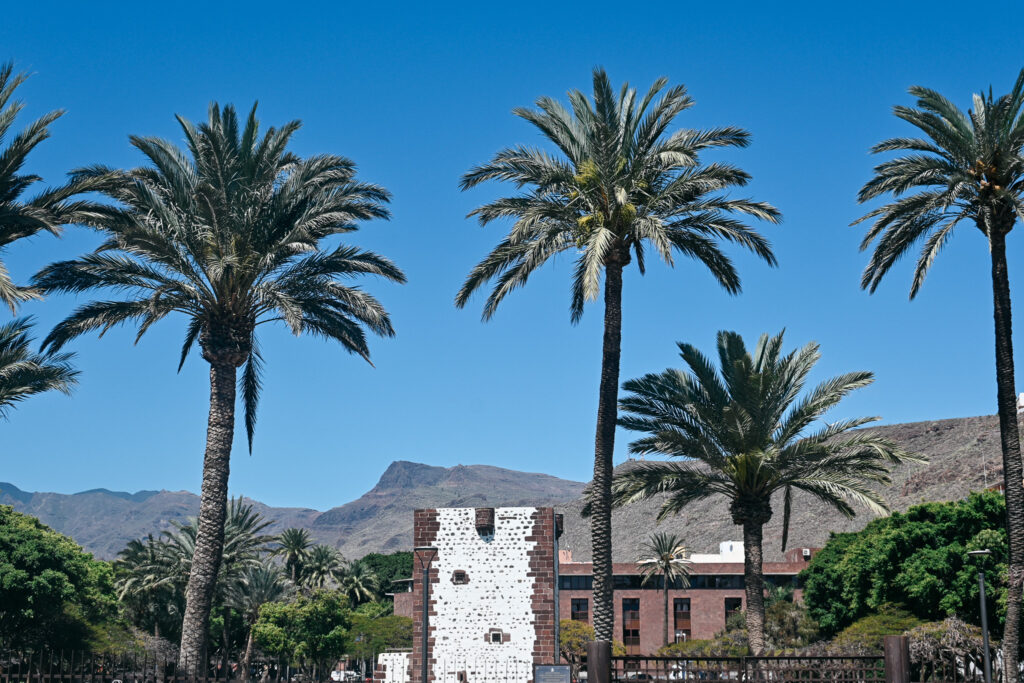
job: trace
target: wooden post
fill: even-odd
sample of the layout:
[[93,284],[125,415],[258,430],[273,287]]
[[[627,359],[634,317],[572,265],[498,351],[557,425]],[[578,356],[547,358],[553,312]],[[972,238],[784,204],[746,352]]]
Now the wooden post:
[[588,683],[611,683],[611,642],[607,641],[592,641],[587,643],[587,679]]
[[884,654],[885,676],[886,683],[910,683],[910,669],[909,638],[905,636],[885,636],[883,642]]

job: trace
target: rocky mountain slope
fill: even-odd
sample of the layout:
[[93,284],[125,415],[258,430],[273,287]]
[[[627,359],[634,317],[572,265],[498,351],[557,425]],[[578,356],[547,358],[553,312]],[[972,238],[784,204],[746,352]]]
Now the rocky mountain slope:
[[[928,457],[928,464],[904,464],[893,472],[893,486],[882,491],[883,496],[896,511],[921,502],[962,499],[971,491],[985,488],[1001,481],[1002,471],[997,416],[984,416],[882,426],[870,429],[898,442],[907,450]],[[741,528],[733,524],[724,498],[716,497],[694,504],[683,513],[658,525],[654,522],[658,506],[656,502],[637,504],[616,511],[613,516],[613,551],[615,561],[632,561],[639,556],[642,544],[654,529],[671,531],[685,539],[691,552],[717,552],[719,541],[742,540]],[[805,496],[795,496],[788,547],[821,547],[831,532],[860,530],[872,517],[861,510],[854,519],[848,519]],[[589,524],[578,514],[584,502],[577,500],[563,508],[566,529],[560,547],[571,549],[575,560],[590,560]],[[773,504],[775,514],[765,529],[765,560],[781,560],[782,505],[781,498]],[[626,462],[619,469],[633,466],[633,462]]]
[[[345,557],[353,559],[372,552],[408,549],[412,544],[412,512],[415,508],[453,506],[550,505],[571,501],[581,495],[583,484],[541,474],[526,473],[488,466],[477,465],[446,468],[401,461],[391,463],[374,488],[358,499],[324,512],[309,509],[272,507],[250,500],[266,518],[275,520],[270,532],[290,527],[308,528],[315,540],[340,548]],[[35,517],[62,533],[66,533],[98,557],[112,559],[131,539],[172,528],[172,522],[184,522],[198,512],[199,496],[185,491],[143,491],[133,494],[97,489],[70,495],[26,492],[9,483],[0,483],[0,502]]]
[[[375,487],[358,499],[324,512],[298,508],[274,508],[253,501],[259,511],[275,522],[272,531],[294,526],[308,528],[316,540],[339,548],[347,558],[357,558],[370,552],[406,549],[412,545],[412,511],[417,508],[450,506],[555,505],[567,518],[561,548],[572,550],[574,559],[587,560],[590,556],[589,524],[580,515],[583,484],[540,474],[532,474],[480,465],[446,468],[401,461],[392,463]],[[896,511],[920,502],[954,500],[1002,480],[997,417],[984,416],[881,426],[873,429],[901,443],[907,449],[928,457],[929,463],[902,465],[893,474],[893,486],[881,492]],[[72,495],[24,492],[9,484],[0,483],[0,504],[8,504],[69,535],[99,557],[111,558],[131,539],[158,532],[197,513],[199,497],[188,492],[146,491],[130,494],[99,489]],[[670,530],[684,537],[692,552],[716,552],[720,541],[741,539],[740,528],[732,524],[726,504],[718,497],[694,504],[687,512],[656,526],[656,503],[639,504],[614,512],[613,543],[615,561],[635,560],[643,543],[654,528]],[[872,517],[864,512],[849,520],[805,497],[795,497],[790,546],[822,546],[831,531],[860,530]],[[775,515],[765,529],[766,560],[781,559],[781,501],[777,501]]]

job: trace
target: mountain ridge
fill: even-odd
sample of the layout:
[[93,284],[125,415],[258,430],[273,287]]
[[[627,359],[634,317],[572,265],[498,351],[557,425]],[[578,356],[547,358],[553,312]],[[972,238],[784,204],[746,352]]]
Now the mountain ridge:
[[[315,540],[337,547],[351,560],[368,553],[409,549],[412,544],[412,511],[417,508],[458,506],[553,505],[565,515],[565,532],[559,546],[572,551],[576,560],[590,559],[590,522],[581,516],[583,484],[540,473],[525,473],[489,465],[459,465],[448,468],[400,460],[391,463],[374,486],[361,497],[325,511],[294,507],[273,507],[248,499],[258,511],[274,521],[271,533],[292,526],[307,528]],[[867,429],[893,439],[906,449],[929,457],[928,464],[904,464],[893,470],[893,485],[880,491],[895,511],[920,502],[953,500],[1002,481],[1002,469],[997,416],[971,417],[877,426]],[[0,483],[0,504],[9,504],[70,536],[98,557],[111,558],[131,539],[172,528],[198,513],[198,496],[186,491],[143,491],[132,493],[94,489],[73,494],[25,492],[12,484]],[[654,528],[680,534],[692,552],[715,552],[720,541],[741,539],[740,527],[733,525],[725,501],[719,498],[696,502],[680,515],[655,525],[657,502],[647,502],[616,510],[613,516],[613,545],[615,562],[635,560],[641,546]],[[857,531],[873,518],[862,511],[850,520],[799,494],[795,499],[789,546],[822,546],[831,532]],[[765,527],[765,560],[781,560],[781,501],[773,502],[776,513]]]
[[[401,460],[391,463],[372,488],[357,499],[324,511],[308,508],[271,506],[249,498],[244,499],[273,523],[268,529],[271,534],[292,526],[308,529],[315,540],[336,547],[350,560],[372,552],[405,549],[412,545],[412,511],[417,507],[532,505],[551,505],[570,501],[582,492],[583,484],[540,473],[526,473],[488,465],[463,465],[447,468]],[[99,488],[69,494],[24,491],[12,483],[0,482],[0,504],[8,504],[71,537],[99,558],[111,559],[132,539],[173,529],[198,513],[199,496],[187,491],[145,490],[132,493]]]

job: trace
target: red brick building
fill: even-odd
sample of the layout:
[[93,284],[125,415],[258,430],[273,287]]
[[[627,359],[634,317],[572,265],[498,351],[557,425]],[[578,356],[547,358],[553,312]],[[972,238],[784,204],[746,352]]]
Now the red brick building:
[[[671,641],[711,638],[724,628],[727,616],[732,612],[745,610],[745,587],[741,543],[731,542],[736,551],[719,555],[694,555],[690,570],[690,588],[669,588],[669,637]],[[654,577],[645,584],[636,563],[614,563],[615,639],[625,643],[628,654],[652,654],[662,647],[664,612],[663,577]],[[592,567],[591,563],[571,562],[571,554],[562,552],[559,565],[559,616],[561,620],[574,619],[592,623]],[[796,577],[806,566],[816,549],[796,548],[786,552],[786,562],[766,562],[763,567],[766,580],[769,584],[793,586],[798,600],[801,592]],[[716,557],[728,561],[706,561]]]

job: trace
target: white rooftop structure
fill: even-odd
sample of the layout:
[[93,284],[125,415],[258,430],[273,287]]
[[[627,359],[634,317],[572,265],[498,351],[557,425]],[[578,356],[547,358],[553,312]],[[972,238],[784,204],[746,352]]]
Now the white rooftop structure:
[[719,544],[720,549],[718,554],[708,553],[694,553],[689,555],[687,559],[694,563],[735,563],[744,561],[744,545],[742,541],[724,541]]

